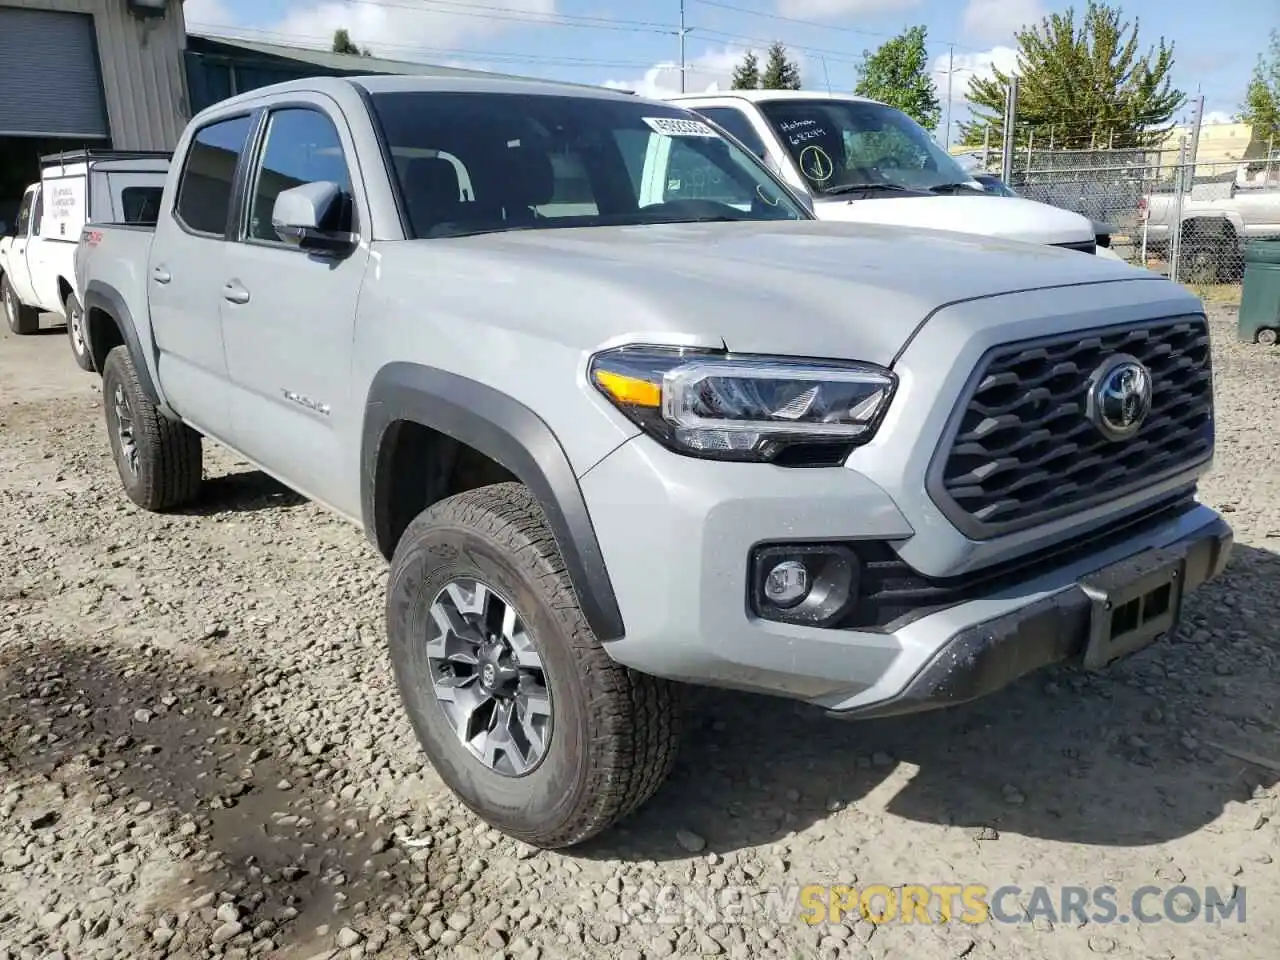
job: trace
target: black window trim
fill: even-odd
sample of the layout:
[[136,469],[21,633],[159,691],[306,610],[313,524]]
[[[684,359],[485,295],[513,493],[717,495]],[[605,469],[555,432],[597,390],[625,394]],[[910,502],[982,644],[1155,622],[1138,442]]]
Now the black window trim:
[[719,133],[726,134],[739,145],[758,158],[762,159],[759,154],[722,124],[713,117],[704,115],[702,110],[724,110],[733,111],[739,115],[753,134],[760,142],[760,147],[767,155],[768,145],[755,127],[751,117],[746,110],[735,105],[723,104],[711,104],[691,109],[704,119],[710,122]]
[[228,239],[232,242],[272,249],[281,249],[312,256],[315,252],[302,250],[281,240],[270,240],[248,236],[248,219],[252,212],[253,192],[266,147],[271,115],[282,110],[305,110],[319,114],[328,121],[336,134],[351,185],[352,223],[352,236],[363,237],[361,226],[366,218],[361,218],[357,187],[360,170],[358,160],[343,142],[341,126],[331,111],[311,100],[291,99],[272,100],[257,111],[260,115],[242,161],[242,169],[238,171],[234,199],[235,217],[229,225]]
[[[262,107],[254,107],[233,111],[213,117],[190,133],[172,204],[171,215],[175,222],[184,233],[195,238],[225,242],[230,240],[239,206],[238,202],[246,157],[256,140],[261,122]],[[182,217],[179,211],[189,163],[200,133],[214,126],[238,119],[249,119],[249,126],[244,145],[241,149],[233,174],[227,218],[221,233],[199,230],[189,225]]]
[[42,236],[41,231],[41,225],[44,209],[44,186],[43,180],[34,192],[30,218],[29,236],[33,238]]

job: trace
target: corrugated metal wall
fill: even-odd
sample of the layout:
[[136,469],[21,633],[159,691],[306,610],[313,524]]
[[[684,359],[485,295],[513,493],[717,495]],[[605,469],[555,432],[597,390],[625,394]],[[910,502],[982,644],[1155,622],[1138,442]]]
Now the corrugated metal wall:
[[[143,22],[131,16],[124,0],[0,0],[0,6],[93,14],[106,104],[114,148],[171,150],[190,116],[184,65],[186,33],[180,0],[173,0],[164,18]],[[5,55],[0,42],[0,56]]]

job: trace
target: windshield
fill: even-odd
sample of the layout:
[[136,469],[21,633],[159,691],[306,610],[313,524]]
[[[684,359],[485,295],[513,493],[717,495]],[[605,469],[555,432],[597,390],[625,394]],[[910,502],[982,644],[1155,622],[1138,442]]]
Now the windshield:
[[755,159],[687,110],[637,101],[592,97],[490,93],[399,92],[373,94],[373,106],[384,132],[413,233],[419,239],[519,229],[731,220],[811,219],[809,212]]
[[925,191],[968,182],[970,178],[953,158],[941,149],[923,128],[901,111],[873,102],[841,100],[795,100],[760,101],[760,109],[793,158],[816,197],[855,185],[881,185]]

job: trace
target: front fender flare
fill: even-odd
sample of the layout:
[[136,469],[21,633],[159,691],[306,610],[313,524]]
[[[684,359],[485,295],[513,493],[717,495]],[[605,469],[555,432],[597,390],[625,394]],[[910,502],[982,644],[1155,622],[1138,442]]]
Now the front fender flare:
[[380,369],[370,387],[364,415],[361,458],[361,494],[365,532],[386,557],[394,552],[388,514],[380,502],[379,471],[390,459],[383,442],[390,427],[400,421],[415,422],[464,443],[503,466],[530,489],[543,508],[586,619],[601,642],[623,637],[622,617],[582,492],[564,449],[549,426],[528,407],[485,384],[435,368],[397,361]]

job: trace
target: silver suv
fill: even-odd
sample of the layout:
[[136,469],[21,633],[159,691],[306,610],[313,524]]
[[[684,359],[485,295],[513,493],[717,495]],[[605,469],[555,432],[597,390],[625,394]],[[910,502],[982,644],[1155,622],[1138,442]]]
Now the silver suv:
[[91,223],[78,248],[77,273],[94,367],[102,372],[108,434],[126,493],[145,509],[166,510],[200,495],[202,441],[212,438],[360,526],[390,561],[386,625],[396,677],[413,727],[444,781],[484,820],[544,848],[580,843],[646,801],[667,775],[677,748],[679,682],[797,697],[844,717],[880,716],[954,704],[985,694],[1042,665],[1070,660],[1099,668],[1174,629],[1186,593],[1224,568],[1231,531],[1194,493],[1214,451],[1209,334],[1200,302],[1176,285],[1124,265],[1042,246],[928,231],[817,222],[804,202],[736,141],[682,108],[603,90],[504,81],[379,77],[304,80],[235,97],[197,115],[176,148],[156,230]]

